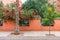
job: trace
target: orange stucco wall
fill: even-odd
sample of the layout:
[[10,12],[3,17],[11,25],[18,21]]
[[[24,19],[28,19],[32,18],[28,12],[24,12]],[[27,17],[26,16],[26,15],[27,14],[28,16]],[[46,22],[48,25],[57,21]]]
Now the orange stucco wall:
[[[45,28],[45,26],[41,26],[40,24],[40,20],[30,20],[30,26],[26,26],[22,27],[24,26],[19,27],[20,30],[25,31],[47,31],[48,29],[47,25]],[[3,25],[4,26],[0,26],[0,31],[13,31],[15,26],[15,25],[14,21],[7,21],[7,23],[4,22]],[[55,25],[52,27],[51,28],[52,31],[60,31],[60,20],[55,20]]]

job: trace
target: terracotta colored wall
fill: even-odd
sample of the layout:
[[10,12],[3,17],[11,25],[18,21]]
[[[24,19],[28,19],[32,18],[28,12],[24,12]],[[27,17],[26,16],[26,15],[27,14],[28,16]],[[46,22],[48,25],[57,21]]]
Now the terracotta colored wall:
[[[48,27],[41,26],[40,24],[40,20],[30,20],[30,26],[23,26],[19,27],[20,30],[25,31],[47,31],[48,29]],[[4,22],[3,26],[0,26],[0,31],[13,31],[15,26],[15,25],[14,21],[9,21],[6,23]],[[60,31],[60,20],[55,20],[55,25],[52,27],[51,28],[52,31]]]

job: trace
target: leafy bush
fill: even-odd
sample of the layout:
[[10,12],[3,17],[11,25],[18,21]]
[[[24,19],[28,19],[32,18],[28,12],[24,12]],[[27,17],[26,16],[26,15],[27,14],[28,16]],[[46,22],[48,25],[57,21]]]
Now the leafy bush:
[[41,25],[46,26],[53,26],[54,25],[52,21],[49,21],[51,20],[47,18],[43,18],[41,24]]
[[40,15],[42,19],[44,16],[43,14],[47,7],[48,0],[28,0],[22,5],[23,9],[28,10],[32,9],[37,13],[39,14],[37,15]]
[[32,12],[34,12],[33,9],[28,10],[28,11],[23,9],[21,10],[20,11],[20,19],[22,19],[26,20],[27,18],[27,20],[32,19],[33,19],[33,18],[35,14]]
[[2,18],[4,20],[8,20],[15,19],[14,16],[15,18],[14,14],[16,9],[13,9],[13,7],[17,7],[13,4],[15,3],[5,6],[7,7],[5,8],[3,3],[1,1],[0,3],[0,18]]
[[3,23],[1,19],[0,20],[0,26],[3,26]]
[[60,20],[60,13],[56,13],[55,16],[57,18],[54,18]]
[[60,17],[60,13],[56,13],[56,17]]
[[29,26],[29,20],[20,20],[19,23],[20,26]]

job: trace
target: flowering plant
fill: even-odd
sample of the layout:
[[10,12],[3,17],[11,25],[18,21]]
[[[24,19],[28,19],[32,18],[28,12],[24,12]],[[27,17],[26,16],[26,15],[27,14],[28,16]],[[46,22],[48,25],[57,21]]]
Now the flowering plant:
[[4,20],[10,20],[15,19],[15,15],[14,12],[15,14],[15,9],[14,10],[13,5],[15,7],[14,2],[12,6],[12,4],[5,6],[7,7],[3,6],[2,5],[2,1],[0,4],[0,18],[2,18]]
[[20,9],[20,18],[25,20],[29,20],[34,18],[35,13],[34,13],[33,9],[27,11],[27,10],[22,9],[21,11]]

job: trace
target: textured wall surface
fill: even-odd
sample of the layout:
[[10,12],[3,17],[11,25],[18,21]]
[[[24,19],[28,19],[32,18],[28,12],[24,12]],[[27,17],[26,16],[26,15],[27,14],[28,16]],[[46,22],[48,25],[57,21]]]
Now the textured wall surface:
[[[30,20],[29,23],[30,21],[30,26],[20,26],[19,29],[23,31],[48,31],[49,27],[47,26],[41,26],[40,24],[40,20]],[[5,22],[4,21],[3,26],[0,26],[0,31],[13,31],[15,26],[15,25],[14,21],[7,21],[7,23]],[[60,20],[55,20],[55,25],[52,27],[51,28],[52,31],[60,31]]]

